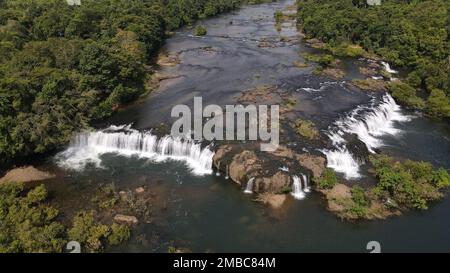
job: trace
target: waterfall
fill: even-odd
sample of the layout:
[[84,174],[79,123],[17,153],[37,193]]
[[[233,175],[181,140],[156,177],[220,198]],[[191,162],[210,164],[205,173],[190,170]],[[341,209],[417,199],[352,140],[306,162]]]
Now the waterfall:
[[352,156],[348,150],[344,147],[340,147],[335,150],[321,150],[326,155],[328,164],[327,163],[327,167],[334,169],[336,172],[343,173],[346,179],[355,179],[360,177],[359,170],[360,165]]
[[384,67],[385,71],[391,74],[396,74],[399,72],[395,70],[394,70],[391,68],[389,63],[385,62],[381,62]]
[[302,183],[300,177],[296,176],[293,176],[293,189],[292,193],[291,193],[294,198],[300,200],[305,198],[305,194],[303,191],[302,187]]
[[252,194],[253,192],[253,186],[255,178],[251,178],[247,183],[246,188],[244,192],[244,193],[248,194]]
[[77,134],[72,141],[68,149],[60,153],[56,157],[59,166],[68,169],[83,169],[89,162],[101,168],[101,155],[111,153],[126,156],[137,156],[143,158],[147,158],[159,162],[167,160],[175,160],[185,162],[192,171],[192,173],[197,175],[212,174],[212,160],[214,153],[208,147],[202,148],[200,144],[188,139],[175,138],[168,136],[160,138],[147,131],[141,132],[132,129],[128,126],[112,126],[104,130],[92,132],[85,132]]
[[302,173],[302,177],[304,184],[304,189],[303,187],[304,192],[309,193],[310,191],[309,183],[309,179],[307,175],[303,174]]
[[360,177],[359,170],[360,163],[356,161],[346,147],[346,142],[344,138],[344,134],[356,134],[358,138],[365,144],[370,153],[375,153],[374,149],[382,146],[383,144],[380,137],[387,134],[394,135],[398,134],[399,130],[394,127],[395,122],[402,122],[410,120],[410,117],[403,115],[400,107],[389,94],[385,94],[378,105],[371,104],[370,106],[359,106],[346,117],[335,122],[335,123],[327,134],[335,147],[333,150],[321,150],[327,157],[328,163],[328,167],[332,168],[336,171],[344,174],[347,179],[352,179]]

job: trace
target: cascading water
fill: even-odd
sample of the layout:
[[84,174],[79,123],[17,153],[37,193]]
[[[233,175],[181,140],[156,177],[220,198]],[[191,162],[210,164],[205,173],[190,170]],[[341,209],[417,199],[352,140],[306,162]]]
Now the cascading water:
[[410,120],[410,117],[403,115],[400,107],[389,94],[385,94],[378,105],[360,106],[350,113],[346,118],[336,121],[332,129],[327,133],[335,148],[332,150],[321,150],[327,156],[328,166],[338,172],[343,173],[346,179],[352,179],[360,177],[359,171],[359,167],[362,163],[354,159],[352,155],[348,150],[346,146],[345,134],[356,134],[358,138],[365,144],[370,153],[374,153],[374,150],[382,145],[380,137],[386,134],[395,135],[400,131],[394,127],[395,122],[402,122]]
[[293,176],[293,188],[292,193],[291,193],[294,198],[300,200],[305,198],[305,194],[303,190],[302,183],[300,177],[296,176]]
[[56,156],[57,162],[60,167],[71,169],[82,169],[89,163],[94,164],[99,168],[101,165],[101,155],[110,153],[128,156],[136,156],[151,159],[159,162],[170,159],[185,162],[191,169],[193,173],[197,175],[212,174],[212,160],[214,153],[207,147],[202,149],[200,144],[188,139],[173,138],[170,136],[166,136],[160,139],[149,132],[140,132],[124,126],[113,126],[101,131],[80,133],[76,135],[68,149],[60,153]]
[[391,74],[396,74],[399,72],[395,70],[394,70],[391,68],[389,63],[385,62],[381,62],[384,67],[385,71]]
[[246,188],[244,192],[244,193],[248,194],[252,194],[253,192],[253,186],[255,178],[251,178],[247,183]]
[[302,178],[304,183],[304,186],[303,191],[307,193],[311,192],[310,191],[309,182],[308,176],[307,176],[304,174],[302,174]]

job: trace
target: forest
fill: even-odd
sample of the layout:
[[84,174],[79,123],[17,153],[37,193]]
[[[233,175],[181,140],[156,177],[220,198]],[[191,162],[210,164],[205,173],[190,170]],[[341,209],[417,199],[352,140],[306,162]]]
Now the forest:
[[0,0],[0,163],[14,163],[14,161],[54,150],[69,141],[74,131],[89,127],[95,121],[111,115],[119,105],[132,101],[145,92],[145,83],[150,73],[149,67],[155,62],[155,56],[163,43],[167,32],[194,23],[196,19],[203,18],[234,9],[245,3],[265,2],[262,0],[83,0],[80,6],[69,6],[65,0]]
[[424,110],[430,117],[450,119],[450,55],[449,28],[450,18],[449,14],[450,6],[450,1],[440,0],[383,0],[381,6],[368,6],[366,0],[316,0],[312,1],[298,1],[298,23],[301,30],[310,38],[317,38],[327,43],[333,47],[338,47],[347,44],[356,44],[392,63],[406,72],[404,82],[392,84],[390,90],[397,101],[408,107]]

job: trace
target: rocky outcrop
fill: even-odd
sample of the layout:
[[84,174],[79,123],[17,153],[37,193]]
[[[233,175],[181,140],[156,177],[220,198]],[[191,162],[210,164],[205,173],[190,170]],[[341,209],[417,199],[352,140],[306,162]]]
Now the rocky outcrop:
[[284,146],[280,146],[275,152],[263,152],[259,151],[259,145],[252,145],[248,144],[244,146],[230,144],[221,146],[218,148],[213,159],[214,166],[221,171],[229,176],[231,180],[238,184],[243,188],[247,186],[248,181],[253,178],[253,192],[258,193],[270,193],[275,194],[288,191],[292,187],[293,181],[292,176],[295,174],[307,174],[312,177],[321,175],[325,167],[325,158],[309,154],[299,154]]
[[278,209],[282,207],[286,200],[287,196],[284,194],[280,194],[262,193],[264,194],[259,194],[256,200],[257,201],[262,203],[268,205],[274,209]]
[[31,166],[26,167],[18,168],[8,171],[5,176],[0,179],[0,183],[7,182],[26,182],[41,181],[50,179],[56,177],[52,174],[47,172],[41,171]]
[[234,156],[233,159],[229,165],[229,175],[232,180],[240,185],[244,185],[244,182],[247,182],[248,179],[257,175],[262,171],[262,167],[255,153],[251,151],[246,150]]
[[119,214],[118,214],[114,216],[114,221],[119,223],[123,223],[131,225],[137,224],[138,223],[138,219],[134,216],[125,215]]

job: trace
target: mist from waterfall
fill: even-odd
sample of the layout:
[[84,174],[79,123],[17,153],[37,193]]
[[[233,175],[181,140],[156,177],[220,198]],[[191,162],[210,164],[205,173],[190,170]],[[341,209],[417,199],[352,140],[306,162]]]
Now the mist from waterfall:
[[198,175],[212,174],[212,159],[215,153],[207,147],[202,148],[201,144],[189,139],[174,138],[170,136],[159,138],[148,131],[142,132],[136,130],[130,129],[130,126],[112,126],[104,130],[91,132],[83,132],[76,135],[67,149],[56,156],[57,164],[61,167],[74,170],[81,170],[85,168],[87,164],[93,164],[97,167],[101,167],[102,163],[101,156],[105,154],[116,154],[129,157],[134,156],[141,158],[145,158],[159,162],[168,160],[172,160],[185,162],[191,170],[193,174]]

